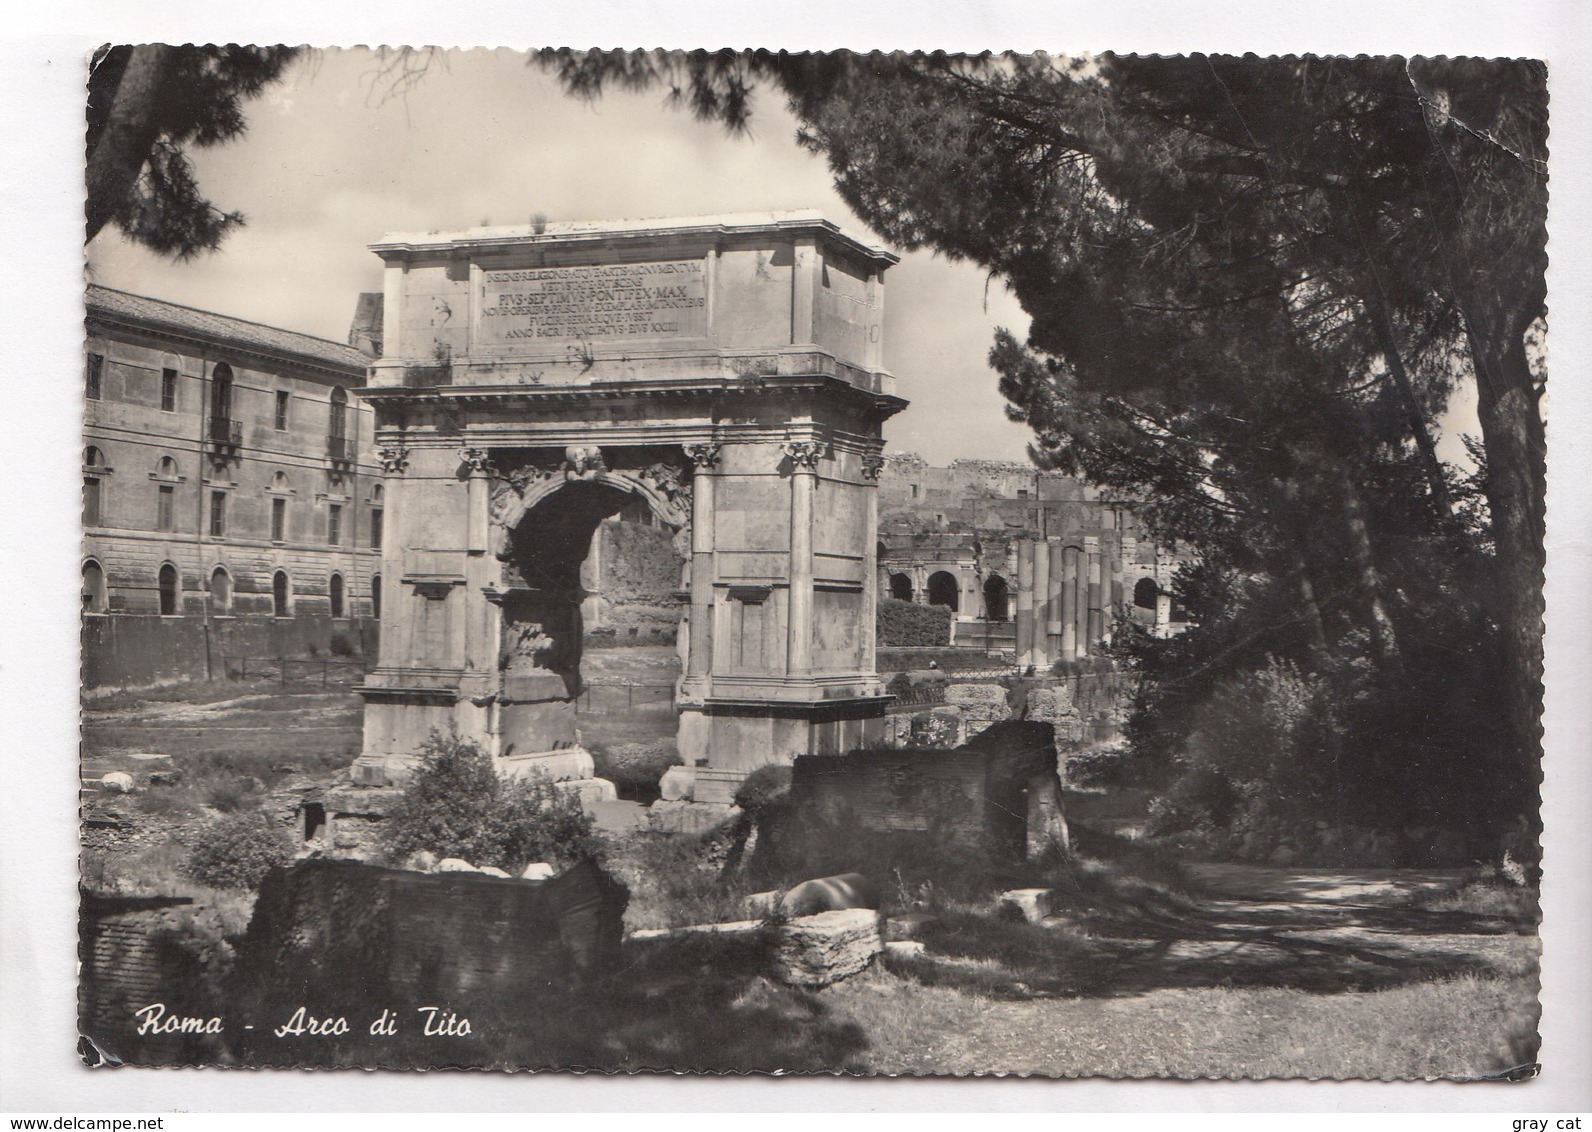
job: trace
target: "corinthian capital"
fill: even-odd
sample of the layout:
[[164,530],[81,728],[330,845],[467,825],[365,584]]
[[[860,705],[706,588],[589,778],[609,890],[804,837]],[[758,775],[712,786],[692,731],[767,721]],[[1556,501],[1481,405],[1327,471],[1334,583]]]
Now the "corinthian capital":
[[384,473],[391,475],[402,474],[408,466],[407,455],[407,449],[397,445],[386,445],[377,449],[376,455]]
[[684,453],[695,468],[702,470],[709,470],[716,466],[720,455],[721,445],[717,443],[706,442],[704,443],[690,443],[682,446]]
[[488,449],[468,447],[461,450],[460,457],[462,462],[472,474],[483,473],[490,474],[493,470],[491,459],[491,454]]
[[881,453],[869,453],[861,457],[861,472],[866,479],[878,480],[885,466],[885,459]]
[[782,446],[783,453],[790,459],[797,470],[816,471],[818,462],[823,454],[825,447],[823,443],[815,440],[788,440]]

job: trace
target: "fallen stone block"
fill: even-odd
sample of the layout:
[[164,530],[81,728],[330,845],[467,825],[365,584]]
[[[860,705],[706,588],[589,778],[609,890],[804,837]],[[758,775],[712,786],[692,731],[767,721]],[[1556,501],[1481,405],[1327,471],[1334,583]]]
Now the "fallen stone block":
[[630,934],[628,938],[632,940],[647,940],[668,938],[694,934],[705,934],[735,936],[750,935],[763,929],[764,923],[760,920],[746,920],[703,924],[689,925],[671,928],[653,929],[641,929]]
[[460,858],[450,857],[439,860],[432,871],[436,873],[443,873],[466,872],[473,873],[477,871],[474,865]]
[[713,804],[733,804],[737,790],[748,775],[749,771],[706,767],[696,767],[695,772],[692,797],[695,802]]
[[883,949],[878,912],[866,909],[851,909],[824,912],[791,920],[777,928],[773,962],[773,976],[790,986],[823,987],[864,970]]
[[996,904],[997,915],[1005,919],[1018,919],[1037,924],[1043,921],[1052,912],[1052,890],[1041,888],[1028,888],[1006,891],[998,896]]
[[129,753],[126,757],[132,760],[149,765],[151,769],[170,766],[172,762],[172,756],[164,753],[146,752]]
[[183,779],[183,772],[179,769],[172,769],[168,770],[151,772],[148,779],[149,785],[153,786],[168,787],[178,785]]
[[505,879],[510,879],[510,874],[500,868],[493,866],[484,866],[479,868],[475,871],[483,875],[493,876]]
[[552,865],[544,862],[534,862],[527,865],[521,875],[521,879],[530,880],[547,880],[556,875],[556,871]]
[[1004,713],[1007,708],[1007,693],[1005,688],[998,684],[983,684],[966,683],[947,685],[944,702],[948,705],[969,708],[981,708],[987,711],[998,709]]
[[104,774],[100,780],[100,785],[105,791],[113,793],[131,793],[136,786],[133,777],[127,772],[115,771]]
[[426,872],[432,872],[437,871],[438,859],[435,854],[427,850],[419,850],[410,856],[405,863],[406,867],[413,871]]
[[885,923],[885,939],[890,940],[916,940],[926,925],[937,920],[934,915],[924,912],[907,912],[888,917]]
[[664,801],[694,800],[694,789],[698,767],[674,766],[665,771],[659,783],[660,794]]
[[514,778],[530,775],[540,775],[555,782],[594,779],[595,765],[592,755],[582,747],[575,746],[558,750],[510,755],[496,759],[496,768],[501,777]]
[[583,808],[590,812],[595,802],[611,802],[617,800],[617,791],[613,782],[604,779],[592,778],[557,781],[552,784],[561,791],[574,794],[579,797]]
[[649,806],[647,812],[649,828],[656,832],[701,834],[713,831],[740,817],[742,813],[739,807],[728,804],[660,800]]
[[884,943],[884,951],[887,956],[899,958],[915,958],[922,955],[924,951],[924,945],[921,941],[911,940],[892,940]]
[[802,917],[828,911],[852,909],[877,909],[879,902],[876,888],[866,877],[857,872],[804,881],[786,891],[779,901],[779,908],[787,916]]

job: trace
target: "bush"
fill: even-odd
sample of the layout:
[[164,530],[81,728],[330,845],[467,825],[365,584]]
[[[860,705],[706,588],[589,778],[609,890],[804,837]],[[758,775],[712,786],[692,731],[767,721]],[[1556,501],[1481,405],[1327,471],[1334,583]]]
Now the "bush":
[[350,658],[357,655],[357,651],[350,639],[345,633],[339,631],[333,633],[330,638],[329,651],[331,655],[339,657]]
[[592,821],[577,796],[560,790],[541,777],[506,780],[498,776],[491,757],[478,744],[452,731],[446,734],[434,731],[419,751],[423,761],[382,823],[380,839],[387,858],[399,862],[421,851],[518,873],[529,863],[543,861],[563,866],[599,856]]
[[878,644],[887,647],[943,647],[949,644],[953,613],[948,606],[923,605],[892,598],[882,598],[878,603],[876,623]]
[[216,784],[207,790],[204,795],[205,804],[223,814],[235,813],[257,803],[258,799],[253,797],[245,782],[239,781],[229,781]]
[[186,873],[201,884],[217,888],[251,889],[256,887],[271,868],[286,865],[294,856],[295,847],[289,831],[259,811],[244,815],[216,818],[195,830],[190,839],[188,856],[183,868]]

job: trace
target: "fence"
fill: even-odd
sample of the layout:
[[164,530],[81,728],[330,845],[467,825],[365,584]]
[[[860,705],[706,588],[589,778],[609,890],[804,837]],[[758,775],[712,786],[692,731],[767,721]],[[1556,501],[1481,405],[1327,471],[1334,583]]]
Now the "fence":
[[272,679],[284,686],[291,684],[318,684],[321,688],[354,686],[362,681],[366,669],[360,661],[334,658],[255,657],[244,656],[222,656],[223,670],[228,680]]
[[180,680],[220,679],[225,675],[228,658],[251,657],[251,674],[257,658],[307,657],[306,663],[319,664],[322,656],[330,657],[333,664],[343,659],[333,649],[349,649],[362,657],[375,658],[379,628],[375,622],[347,622],[314,615],[285,618],[243,616],[211,619],[135,614],[85,615],[82,626],[82,681],[85,688],[145,686]]

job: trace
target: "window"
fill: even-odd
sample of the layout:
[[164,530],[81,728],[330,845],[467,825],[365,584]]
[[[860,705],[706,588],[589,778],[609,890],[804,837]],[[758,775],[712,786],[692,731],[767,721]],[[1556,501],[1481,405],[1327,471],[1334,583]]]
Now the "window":
[[286,500],[281,498],[274,498],[271,505],[271,541],[281,542],[286,540]]
[[232,608],[232,583],[229,575],[223,567],[216,567],[211,576],[210,587],[210,600],[212,612],[219,614],[230,613]]
[[330,504],[328,518],[328,544],[333,546],[340,545],[342,519],[342,506],[338,504]]
[[178,575],[175,567],[168,563],[160,567],[158,582],[160,615],[165,616],[175,616],[178,612]]
[[90,613],[104,613],[107,609],[105,576],[101,567],[96,561],[90,560],[82,566],[82,603],[84,611]]
[[226,533],[226,510],[227,496],[224,491],[212,491],[210,498],[210,513],[209,532],[211,537],[223,537]]
[[157,504],[156,529],[160,531],[172,531],[174,527],[174,512],[175,490],[173,486],[168,484],[158,485]]
[[105,463],[103,452],[95,446],[90,445],[85,449],[84,462],[86,466],[98,468],[103,468]]
[[371,581],[371,606],[373,618],[379,621],[381,614],[381,592],[382,580],[380,574],[374,574]]
[[1135,607],[1151,610],[1156,608],[1159,589],[1155,581],[1149,577],[1142,577],[1135,585],[1133,593],[1133,599]]
[[328,437],[341,438],[346,437],[347,408],[348,396],[345,390],[340,387],[333,389],[331,394],[328,427]]
[[945,571],[938,571],[928,578],[927,593],[929,604],[947,606],[954,612],[959,610],[959,586],[956,577]]
[[85,395],[88,399],[95,400],[101,399],[102,393],[102,381],[104,357],[100,354],[90,353],[87,358],[87,364],[85,378]]
[[179,473],[178,466],[174,458],[167,456],[161,458],[158,463],[157,470],[157,474],[163,478],[177,478]]
[[382,546],[384,516],[382,508],[376,507],[371,509],[370,532],[370,548],[379,550]]
[[173,368],[164,368],[162,372],[161,385],[161,410],[173,413],[176,409],[177,387],[177,370]]
[[289,604],[289,582],[287,574],[282,571],[277,571],[273,577],[272,584],[273,606],[273,615],[277,617],[286,617],[290,615]]
[[289,428],[289,415],[290,393],[286,390],[277,390],[275,394],[274,423],[275,430],[284,431]]
[[913,600],[913,586],[910,577],[904,573],[896,573],[891,575],[889,580],[891,597],[897,600],[909,602]]
[[212,391],[211,418],[230,421],[232,415],[233,393],[233,375],[229,366],[223,362],[215,366],[212,376]]
[[101,526],[102,518],[102,505],[101,480],[96,476],[84,476],[82,525],[86,527]]
[[330,578],[329,589],[330,616],[335,619],[342,619],[345,615],[345,597],[344,580],[341,574],[333,573]]

